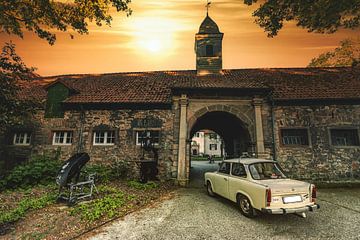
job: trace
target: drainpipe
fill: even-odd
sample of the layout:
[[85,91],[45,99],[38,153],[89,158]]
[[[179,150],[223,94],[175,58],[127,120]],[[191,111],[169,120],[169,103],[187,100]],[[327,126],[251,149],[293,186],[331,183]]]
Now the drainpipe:
[[80,105],[80,127],[79,136],[79,140],[77,148],[77,153],[83,152],[83,130],[85,118],[85,112],[82,105]]
[[276,146],[275,137],[275,120],[274,105],[275,107],[274,101],[272,95],[272,93],[269,94],[269,99],[271,106],[271,114],[272,130],[272,137],[273,153],[273,160],[278,161],[276,160],[277,158]]

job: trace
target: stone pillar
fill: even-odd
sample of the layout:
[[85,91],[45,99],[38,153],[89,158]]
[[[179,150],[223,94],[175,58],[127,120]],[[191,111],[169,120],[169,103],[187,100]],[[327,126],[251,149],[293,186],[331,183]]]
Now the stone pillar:
[[255,121],[256,141],[256,155],[260,158],[267,157],[266,153],[265,155],[264,140],[263,131],[262,120],[261,109],[262,103],[262,99],[255,98],[254,100],[253,98],[253,103],[255,115]]
[[177,180],[179,185],[182,186],[187,186],[188,182],[187,171],[186,172],[187,163],[186,165],[187,145],[186,141],[187,139],[187,113],[188,99],[186,95],[187,94],[182,94],[181,98],[179,99],[180,111],[180,116],[179,133],[178,154],[178,169]]

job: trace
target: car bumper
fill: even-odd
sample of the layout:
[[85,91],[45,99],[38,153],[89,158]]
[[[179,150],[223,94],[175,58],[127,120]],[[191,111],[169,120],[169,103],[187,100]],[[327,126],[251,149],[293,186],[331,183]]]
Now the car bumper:
[[312,212],[320,208],[320,205],[316,204],[312,204],[314,205],[308,205],[303,207],[297,208],[263,208],[260,210],[264,213],[273,214],[286,214],[297,213],[301,213],[309,211]]

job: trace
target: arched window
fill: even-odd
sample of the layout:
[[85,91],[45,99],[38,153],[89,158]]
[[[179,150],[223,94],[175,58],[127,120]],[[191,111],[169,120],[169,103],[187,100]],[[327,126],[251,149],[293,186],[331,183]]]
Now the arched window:
[[206,45],[206,55],[207,57],[211,57],[214,56],[213,45]]

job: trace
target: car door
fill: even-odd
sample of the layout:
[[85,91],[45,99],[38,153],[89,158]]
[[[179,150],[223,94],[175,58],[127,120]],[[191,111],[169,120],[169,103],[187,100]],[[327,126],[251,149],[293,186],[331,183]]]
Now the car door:
[[215,177],[214,188],[215,192],[220,195],[226,198],[230,197],[229,196],[228,191],[228,183],[230,171],[230,163],[228,162],[222,162],[219,168],[218,172]]
[[238,192],[246,192],[246,186],[248,183],[247,178],[247,174],[244,165],[241,163],[233,163],[232,166],[231,170],[231,174],[228,180],[229,184],[228,182],[229,199],[235,202],[236,200],[236,196]]

